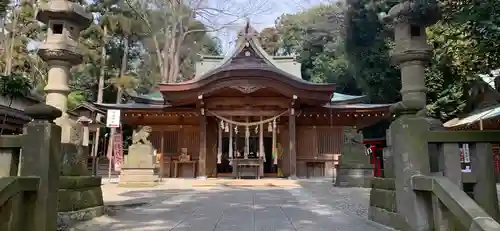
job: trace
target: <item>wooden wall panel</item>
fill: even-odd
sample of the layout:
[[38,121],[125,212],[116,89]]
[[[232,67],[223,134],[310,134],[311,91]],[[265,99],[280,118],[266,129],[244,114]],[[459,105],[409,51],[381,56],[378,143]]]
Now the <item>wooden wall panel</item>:
[[153,131],[150,135],[150,140],[154,148],[159,152],[163,152],[162,149],[162,132],[158,131]]
[[315,127],[311,126],[298,126],[297,129],[297,137],[296,135],[297,143],[297,159],[308,158],[313,158],[318,155],[317,154],[317,141]]
[[316,127],[317,135],[318,151],[320,155],[329,154],[339,154],[342,152],[343,144],[344,140],[342,127]]
[[178,131],[164,131],[163,134],[163,138],[164,144],[163,149],[164,155],[172,156],[176,156],[179,155],[180,151],[179,144],[179,133],[181,133],[177,130]]
[[200,134],[199,127],[193,127],[183,127],[182,129],[182,133],[180,141],[181,143],[181,147],[179,148],[187,148],[188,152],[191,156],[194,159],[198,159],[199,154],[200,142]]

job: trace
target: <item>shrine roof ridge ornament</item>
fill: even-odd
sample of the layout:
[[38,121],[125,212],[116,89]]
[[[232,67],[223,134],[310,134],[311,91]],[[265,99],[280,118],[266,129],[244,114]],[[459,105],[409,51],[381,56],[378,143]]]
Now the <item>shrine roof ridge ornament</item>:
[[229,69],[245,69],[245,67],[252,68],[266,68],[271,70],[274,69],[280,72],[286,73],[286,75],[298,80],[302,80],[300,64],[296,60],[296,56],[283,56],[275,57],[268,54],[261,45],[258,38],[258,32],[251,25],[248,19],[245,25],[239,32],[234,50],[224,57],[206,56],[201,56],[201,62],[197,63],[196,68],[196,76],[190,81],[197,81],[201,79],[208,78],[220,71],[223,71]]

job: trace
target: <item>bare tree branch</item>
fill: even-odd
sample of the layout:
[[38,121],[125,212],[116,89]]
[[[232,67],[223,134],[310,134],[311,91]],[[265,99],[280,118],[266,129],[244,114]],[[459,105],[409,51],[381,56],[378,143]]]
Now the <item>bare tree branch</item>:
[[[175,82],[182,73],[180,73],[180,68],[186,61],[182,53],[189,52],[190,48],[183,48],[183,46],[193,46],[197,41],[192,41],[194,44],[188,44],[187,39],[192,37],[195,33],[211,33],[218,32],[240,22],[244,18],[248,18],[250,15],[264,13],[260,9],[264,8],[266,4],[266,0],[190,0],[186,1],[176,0],[160,0],[144,2],[146,0],[125,0],[127,4],[138,16],[145,24],[154,43],[157,59],[158,67],[162,76],[163,82]],[[191,28],[191,23],[195,21],[203,23],[203,28]],[[162,41],[156,37],[163,32]],[[164,13],[161,15],[156,15],[158,11]]]

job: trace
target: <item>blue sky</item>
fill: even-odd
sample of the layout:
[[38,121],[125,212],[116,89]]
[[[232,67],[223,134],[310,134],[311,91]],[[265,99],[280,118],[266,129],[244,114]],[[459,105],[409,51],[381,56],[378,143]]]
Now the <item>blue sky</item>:
[[[255,15],[250,16],[250,21],[252,25],[259,31],[264,28],[273,26],[277,18],[284,14],[292,14],[322,3],[330,2],[336,0],[268,0],[265,6],[266,12],[261,14]],[[232,41],[234,41],[236,37],[236,30],[232,29],[223,33],[218,33],[216,36],[220,38],[222,42],[223,49],[225,52],[230,51],[234,47]],[[28,46],[34,48],[39,45],[37,43],[33,43]],[[244,19],[241,23],[242,27],[244,24]],[[87,2],[92,2],[92,0],[87,0]]]
[[283,14],[295,13],[321,3],[328,2],[327,0],[268,0],[270,11],[265,14],[251,17],[252,24],[258,29],[260,30],[267,27],[272,26],[277,18]]
[[[333,0],[267,0],[266,10],[267,9],[265,13],[257,15],[251,15],[250,20],[251,24],[259,31],[265,28],[274,26],[275,20],[279,17],[284,14],[291,14],[296,13],[316,5],[323,3],[331,2]],[[225,34],[220,33],[217,35],[222,41],[223,48],[225,52],[230,51],[233,45],[235,45],[231,42],[235,40],[236,34],[236,30],[229,32],[225,32]],[[241,22],[243,27],[244,22]]]

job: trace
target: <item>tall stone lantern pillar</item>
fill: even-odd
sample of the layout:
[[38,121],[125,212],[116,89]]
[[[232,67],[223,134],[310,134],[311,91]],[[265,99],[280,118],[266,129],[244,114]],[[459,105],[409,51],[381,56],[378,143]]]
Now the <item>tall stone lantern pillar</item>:
[[392,109],[397,112],[401,112],[405,114],[409,113],[422,112],[426,105],[426,90],[424,75],[425,69],[430,60],[431,54],[431,49],[427,42],[426,27],[431,25],[437,22],[439,18],[439,10],[435,0],[403,0],[392,8],[385,19],[388,23],[393,24],[395,47],[391,55],[393,63],[400,66],[401,72],[402,90],[401,88],[402,101],[394,105]]
[[46,103],[59,109],[63,112],[63,117],[67,115],[67,97],[70,91],[69,84],[70,75],[70,70],[72,66],[82,63],[82,55],[77,52],[77,48],[80,31],[89,27],[92,22],[93,18],[91,14],[86,12],[82,6],[75,2],[63,0],[52,0],[47,3],[42,5],[36,16],[37,20],[47,25],[48,29],[46,38],[39,48],[38,55],[49,65],[48,82],[44,90],[47,94],[46,99]]
[[390,152],[393,156],[394,180],[396,195],[396,205],[399,216],[407,230],[424,231],[433,230],[428,218],[432,216],[432,208],[426,204],[426,198],[412,190],[411,183],[411,177],[418,174],[423,175],[430,175],[430,163],[428,154],[429,146],[426,138],[432,124],[430,120],[426,118],[426,90],[424,76],[424,72],[431,56],[431,50],[426,42],[427,38],[425,29],[439,20],[439,11],[436,0],[400,0],[399,4],[395,5],[389,12],[386,20],[393,25],[395,46],[391,56],[394,63],[400,66],[401,70],[402,90],[402,100],[391,107],[394,112],[400,115],[390,126],[388,133],[390,144]]
[[82,62],[82,56],[77,50],[78,41],[81,31],[89,27],[93,19],[92,14],[88,13],[77,1],[59,0],[51,0],[46,3],[42,3],[36,16],[37,20],[47,25],[48,30],[46,38],[39,48],[38,55],[48,64],[49,68],[46,88],[46,104],[53,106],[62,111],[62,116],[54,121],[62,128],[61,141],[62,153],[58,199],[58,212],[66,212],[95,207],[102,212],[102,192],[100,188],[101,181],[100,177],[91,177],[87,169],[87,160],[88,154],[83,146],[84,134],[84,125],[69,117],[67,113],[67,99],[70,89],[68,84],[71,76],[70,69]]

